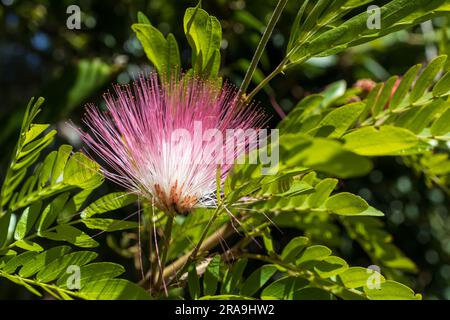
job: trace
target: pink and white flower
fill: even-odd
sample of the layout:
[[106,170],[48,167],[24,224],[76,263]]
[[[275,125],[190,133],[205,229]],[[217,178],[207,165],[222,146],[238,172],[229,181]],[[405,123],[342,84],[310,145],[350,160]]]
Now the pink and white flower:
[[[228,144],[216,139],[204,140],[204,133],[213,130],[220,132],[225,139],[232,139],[225,134],[228,129],[243,130],[262,127],[265,116],[252,106],[243,106],[240,102],[240,94],[227,84],[222,87],[207,81],[185,77],[180,80],[161,83],[155,74],[147,78],[142,77],[131,86],[115,86],[115,94],[104,94],[107,109],[104,113],[93,105],[88,105],[84,121],[89,128],[89,133],[82,132],[82,138],[89,148],[104,161],[103,171],[106,177],[133,192],[151,201],[162,210],[169,213],[188,213],[193,207],[214,205],[217,186],[216,176],[219,165],[222,181],[233,166],[233,161],[204,161],[204,153],[213,150],[230,158],[230,149],[224,150]],[[244,139],[238,139],[231,151],[232,160],[248,153],[255,143],[256,135]],[[173,140],[174,134],[181,131],[189,134],[190,139]]]

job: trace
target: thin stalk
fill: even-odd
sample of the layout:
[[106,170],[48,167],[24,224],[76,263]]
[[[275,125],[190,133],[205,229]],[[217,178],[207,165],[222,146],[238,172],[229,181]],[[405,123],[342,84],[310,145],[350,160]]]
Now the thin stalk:
[[188,261],[194,261],[199,251],[199,250],[203,243],[208,233],[210,228],[217,218],[220,212],[219,207],[214,213],[212,217],[208,222],[205,228],[202,233],[200,238],[191,255]]
[[267,85],[274,77],[283,72],[286,66],[286,64],[288,60],[286,57],[277,67],[277,68],[272,71],[267,77],[260,82],[256,88],[252,90],[249,94],[245,96],[245,100],[244,101],[245,103],[251,101],[257,93]]
[[[182,269],[181,270],[180,274],[184,274],[186,272],[190,262],[194,261],[202,248],[203,250],[203,244],[210,229],[213,223],[215,222],[221,211],[221,207],[218,207],[211,218],[208,222],[202,233],[198,242],[192,251],[186,255],[180,258],[171,265],[169,267],[164,277],[165,279],[174,273],[176,273],[178,269]],[[213,235],[213,241],[208,241],[206,242],[216,243],[220,241],[218,236]],[[221,235],[227,233],[228,227],[222,230],[224,231],[217,234]]]
[[262,55],[269,39],[274,29],[274,28],[280,17],[282,12],[288,1],[289,0],[280,0],[277,5],[262,36],[245,76],[240,88],[240,93],[245,94],[252,79],[255,71]]
[[[84,296],[76,291],[71,291],[57,286],[52,284],[43,283],[36,280],[25,278],[15,274],[8,274],[0,271],[0,276],[10,280],[12,278],[16,279],[20,282],[21,281],[26,284],[32,287],[28,289],[35,289],[33,286],[37,286],[42,288],[56,298],[60,299],[64,299],[64,297],[55,295],[55,291],[60,294],[61,292],[69,296],[76,297],[76,298],[87,299]],[[34,290],[32,292],[35,294]]]
[[[150,276],[149,287],[149,291],[150,295],[152,294],[152,290],[153,278],[154,270],[156,270],[155,265],[155,260],[153,256],[153,226],[150,226],[149,235],[149,260],[150,266],[149,273],[150,271],[149,278]],[[144,278],[139,284],[143,283],[146,281],[147,275]]]
[[[166,261],[169,249],[171,237],[174,218],[174,216],[169,214],[164,231],[164,242],[162,250],[161,259],[161,269],[160,271],[156,288],[160,288],[161,285],[163,281],[163,275]],[[164,289],[167,290],[165,286],[164,285]],[[167,291],[166,294],[167,296]]]

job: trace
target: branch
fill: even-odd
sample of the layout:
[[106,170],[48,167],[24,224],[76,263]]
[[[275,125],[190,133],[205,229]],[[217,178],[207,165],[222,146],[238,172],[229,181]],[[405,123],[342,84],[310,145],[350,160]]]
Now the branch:
[[[197,249],[198,253],[208,251],[212,249],[222,240],[227,238],[232,235],[235,231],[231,224],[227,222],[227,224],[223,226],[219,229],[213,234],[205,240],[201,246]],[[164,272],[163,277],[165,281],[169,280],[178,273],[178,271],[184,267],[192,255],[193,255],[195,248],[187,253],[165,268]]]

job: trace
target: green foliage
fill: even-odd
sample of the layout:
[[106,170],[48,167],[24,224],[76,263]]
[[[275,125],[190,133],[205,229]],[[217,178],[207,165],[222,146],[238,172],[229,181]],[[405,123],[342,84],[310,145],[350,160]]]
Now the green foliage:
[[[92,262],[97,256],[96,252],[80,251],[70,253],[70,247],[60,246],[38,253],[30,251],[19,254],[10,254],[0,258],[0,276],[24,287],[38,296],[42,296],[38,288],[50,294],[57,299],[71,299],[75,298],[90,299],[148,299],[148,296],[143,289],[126,280],[115,278],[124,272],[124,268],[117,264],[104,262]],[[79,283],[75,283],[71,277],[74,271],[69,267],[79,267]]]
[[91,204],[82,210],[81,215],[82,218],[89,218],[95,215],[106,213],[128,205],[133,203],[137,201],[137,197],[133,194],[131,194],[124,192],[114,192],[116,193],[111,193],[104,196],[91,203]]
[[198,6],[194,8],[189,8],[186,10],[183,22],[184,29],[188,42],[192,49],[192,64],[195,74],[202,75],[213,79],[216,78],[219,70],[221,57],[220,52],[220,48],[222,37],[222,29],[220,23],[216,17],[210,15],[204,10]]
[[0,203],[1,207],[0,218],[4,213],[3,208],[13,196],[14,192],[25,177],[27,170],[37,159],[40,155],[41,151],[52,142],[53,138],[56,133],[54,130],[42,135],[49,125],[38,125],[32,123],[41,110],[40,107],[44,101],[44,99],[40,98],[35,101],[32,97],[28,105],[24,116],[18,141],[15,149],[13,152],[13,156],[1,189],[0,198]]
[[[98,246],[98,242],[85,232],[72,225],[83,224],[88,228],[110,232],[138,227],[136,223],[111,219],[102,219],[92,218],[93,215],[115,210],[130,204],[137,199],[132,195],[120,193],[109,194],[89,205],[82,211],[81,219],[75,220],[91,192],[101,185],[103,180],[99,165],[81,153],[72,153],[72,146],[62,144],[57,151],[51,152],[39,163],[40,153],[51,143],[56,131],[43,134],[50,125],[33,123],[43,101],[41,97],[35,104],[32,99],[27,109],[16,149],[2,188],[2,204],[6,210],[0,218],[0,276],[24,287],[38,296],[43,296],[37,287],[59,299],[70,299],[74,298],[91,299],[144,299],[149,297],[144,290],[127,280],[114,278],[125,271],[120,265],[106,262],[90,263],[98,255],[94,252],[84,251],[69,252],[72,248],[65,246],[56,246],[46,250],[38,243],[40,238],[67,242],[77,247],[90,248]],[[80,268],[80,288],[68,289],[67,284],[71,274],[66,271],[69,266],[76,266]],[[29,172],[34,173],[26,178]]]
[[[201,8],[200,3],[194,8],[187,8],[183,21],[184,31],[192,51],[192,69],[188,72],[203,78],[217,80],[221,59],[220,49],[222,37],[222,29],[220,23],[216,17],[209,15],[206,11]],[[138,13],[138,24],[133,24],[132,28],[141,43],[148,58],[153,64],[160,75],[165,75],[176,76],[180,73],[181,63],[178,45],[175,38],[171,33],[165,38],[161,32],[151,24],[149,19],[141,12]]]
[[366,287],[364,289],[365,294],[372,300],[421,300],[421,294],[416,294],[409,288],[397,282],[392,281],[388,280],[389,281],[383,282],[380,286],[380,288],[370,289]]
[[348,48],[365,43],[396,31],[418,24],[431,18],[448,14],[449,8],[445,0],[420,0],[416,1],[402,0],[393,0],[380,8],[381,28],[368,28],[367,23],[371,16],[372,12],[364,12],[351,17],[343,22],[342,18],[353,9],[363,6],[372,1],[354,1],[350,0],[344,1],[321,0],[319,1],[305,1],[302,6],[295,20],[287,49],[287,58],[290,64],[297,64],[315,56],[326,56],[340,52]]
[[160,31],[151,24],[149,19],[141,12],[138,13],[138,23],[132,25],[132,29],[136,34],[148,58],[153,64],[160,75],[167,76],[173,76],[178,74],[181,66],[180,55],[177,42],[173,34],[169,33],[166,38],[163,35]]
[[345,140],[345,147],[350,150],[358,154],[366,156],[374,156],[397,155],[405,154],[403,152],[417,145],[418,141],[417,137],[411,131],[401,128],[386,125],[381,127],[378,129],[371,126],[358,129],[349,133],[342,138]]
[[[202,299],[223,299],[227,297],[233,299],[250,299],[256,294],[262,299],[277,299],[300,300],[308,299],[327,300],[339,298],[344,299],[367,299],[371,300],[382,299],[387,300],[410,299],[420,299],[422,295],[416,294],[407,287],[395,281],[387,280],[375,270],[358,267],[350,267],[342,258],[332,255],[332,250],[322,245],[310,245],[309,239],[304,237],[292,239],[283,250],[281,255],[275,254],[268,255],[244,254],[245,257],[267,263],[254,271],[245,279],[243,275],[248,259],[240,259],[231,267],[226,264],[224,260],[220,261],[217,257],[210,261],[205,273],[201,279],[205,288],[210,288],[210,282],[214,278],[214,288],[220,283],[220,290],[205,290]],[[199,296],[200,287],[197,273],[192,268],[189,274],[190,280],[189,286],[192,298],[194,293],[191,288],[195,288],[195,297]],[[220,295],[212,294],[220,291]]]
[[397,270],[402,270],[413,273],[417,272],[417,266],[399,250],[400,249],[393,244],[393,236],[391,235],[383,229],[384,225],[382,221],[369,217],[360,217],[362,218],[342,219],[341,220],[349,236],[353,239],[357,241],[374,262],[383,266]]
[[[271,212],[284,214],[284,212],[294,212],[305,213],[312,212],[326,214],[333,214],[345,216],[351,215],[368,216],[382,216],[383,214],[374,208],[369,206],[365,200],[358,196],[346,192],[338,193],[330,197],[337,184],[338,180],[330,178],[322,180],[316,177],[316,172],[311,172],[307,174],[295,176],[288,174],[277,179],[262,179],[255,178],[250,181],[248,176],[243,175],[239,172],[231,176],[228,183],[232,185],[238,184],[238,181],[247,180],[243,185],[258,185],[258,188],[253,189],[251,193],[246,192],[239,194],[240,197],[249,195],[261,201],[248,205],[254,210],[261,212]],[[236,192],[246,190],[241,187],[233,191],[231,194],[236,197]],[[298,185],[303,185],[303,192],[298,192]],[[290,192],[295,189],[295,193]]]
[[[364,157],[397,155],[419,157],[432,151],[435,145],[433,141],[437,140],[444,142],[448,140],[448,115],[449,105],[446,99],[449,93],[445,90],[446,74],[436,80],[437,74],[442,74],[446,56],[439,56],[433,61],[418,75],[421,65],[413,66],[402,78],[392,77],[385,83],[378,84],[363,101],[349,104],[345,103],[357,94],[351,89],[347,90],[338,83],[332,85],[320,95],[312,95],[303,99],[279,125],[280,131],[285,133],[280,140],[280,154],[289,161],[281,160],[281,169],[293,167],[289,162],[339,177],[348,177],[364,175],[371,169],[370,161]],[[438,144],[439,148],[447,149],[443,144]],[[436,176],[433,180],[440,180]]]

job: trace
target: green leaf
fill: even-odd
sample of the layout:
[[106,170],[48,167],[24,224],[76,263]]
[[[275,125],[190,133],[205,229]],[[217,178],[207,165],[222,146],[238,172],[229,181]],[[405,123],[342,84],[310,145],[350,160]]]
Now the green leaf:
[[348,215],[358,214],[366,210],[369,206],[365,200],[360,197],[347,192],[343,192],[335,195],[331,197],[326,201],[325,205],[326,209],[339,214],[350,214]]
[[39,175],[39,183],[41,187],[45,186],[50,180],[52,175],[52,171],[56,160],[57,155],[57,151],[51,151],[46,157],[43,162],[41,171]]
[[220,63],[220,51],[219,53],[222,37],[222,31],[220,23],[217,18],[211,16],[204,10],[197,6],[194,8],[188,8],[185,13],[183,23],[186,36],[189,44],[193,50],[192,59],[192,65],[194,66],[198,65],[202,73],[208,70],[211,72],[206,72],[206,76],[210,78],[216,78]]
[[401,252],[401,250],[392,244],[392,236],[384,230],[382,220],[371,217],[342,217],[340,220],[342,221],[350,237],[359,243],[372,260],[380,262],[382,266],[406,271],[412,273],[417,273],[417,266]]
[[19,160],[16,165],[18,169],[26,165],[27,167],[32,163],[31,159],[33,159],[47,146],[52,142],[54,137],[56,134],[56,130],[52,130],[44,136],[37,140],[32,141],[27,144],[18,152],[17,157]]
[[138,23],[143,24],[151,24],[150,20],[148,18],[143,12],[139,11],[138,12],[137,16],[138,22]]
[[309,239],[305,237],[300,236],[292,239],[285,247],[282,252],[281,257],[282,260],[289,263],[295,261],[297,257],[304,248],[309,242]]
[[6,264],[2,269],[3,272],[11,274],[15,272],[17,268],[18,268],[24,265],[30,260],[34,258],[34,257],[38,255],[38,253],[34,251],[28,251],[14,257],[7,262]]
[[171,76],[173,73],[177,75],[181,66],[181,61],[177,42],[173,34],[169,34],[166,39],[160,31],[149,23],[150,22],[147,18],[147,23],[132,24],[132,28],[140,42],[148,58],[154,65],[160,75],[167,76]]
[[348,150],[345,150],[341,143],[329,139],[319,138],[312,139],[303,135],[293,134],[280,135],[280,170],[291,169],[301,167],[305,167],[324,172],[342,178],[346,178],[368,174],[372,168],[371,161]]
[[351,216],[358,215],[363,215],[367,216],[369,215],[380,216],[384,215],[379,211],[374,208],[370,207],[364,199],[356,195],[347,192],[343,192],[335,195],[329,198],[328,199],[325,204],[325,208],[330,211],[336,214],[345,216],[347,215]]
[[[332,131],[328,134],[324,135],[330,138],[340,138],[357,120],[361,114],[364,108],[364,103],[352,103],[335,109],[326,115],[320,122],[318,126],[323,128],[324,127],[331,127]],[[317,132],[320,133],[320,130]]]
[[57,246],[59,247],[54,247],[41,253],[38,255],[34,256],[34,258],[25,263],[21,269],[20,268],[19,275],[22,277],[29,277],[35,274],[53,261],[63,256],[70,251],[70,247],[66,246]]
[[30,130],[25,133],[25,137],[23,143],[23,145],[25,145],[33,141],[51,125],[47,124],[31,124],[29,129]]
[[64,206],[58,214],[57,221],[58,224],[65,224],[69,222],[73,218],[79,215],[79,210],[82,205],[85,201],[87,197],[91,194],[94,189],[86,189],[82,190],[69,199],[64,205]]
[[148,300],[151,298],[144,289],[133,283],[129,281],[122,279],[106,279],[98,281],[92,282],[87,283],[78,293],[86,299],[93,300]]
[[433,124],[430,129],[431,134],[434,136],[441,136],[445,135],[450,132],[450,108],[448,108]]
[[383,87],[374,106],[373,107],[372,113],[373,115],[377,115],[382,111],[383,111],[389,100],[391,98],[393,89],[399,77],[395,76],[391,76],[386,82],[383,86]]
[[217,287],[220,277],[220,255],[217,255],[213,257],[208,266],[203,277],[203,291],[204,295],[213,295],[216,293]]
[[14,246],[21,248],[25,250],[30,251],[40,252],[44,250],[40,245],[34,242],[27,240],[19,240],[15,242],[14,241]]
[[407,129],[416,134],[420,133],[426,128],[427,128],[430,123],[436,114],[440,113],[442,109],[450,105],[441,99],[437,99],[421,107],[420,108],[415,116],[403,126]]
[[223,295],[205,296],[204,296],[198,299],[200,300],[255,300],[252,298],[246,297],[238,295],[225,294]]
[[434,87],[432,92],[434,97],[441,97],[446,96],[450,94],[450,72],[447,72],[436,84]]
[[410,100],[409,98],[411,104],[415,102],[421,98],[424,94],[426,90],[430,87],[435,78],[439,72],[443,67],[447,59],[447,55],[445,55],[434,58],[424,70],[417,80],[412,90],[410,96]]
[[32,293],[40,297],[42,297],[42,294],[35,289],[29,284],[24,281],[23,279],[12,276],[14,275],[10,275],[3,273],[1,273],[1,276],[13,282],[24,287]]
[[[322,104],[324,98],[322,95],[314,94],[303,98],[284,119],[279,123],[278,127],[283,134],[291,133],[306,132],[314,128],[319,122],[315,123],[312,121],[303,121],[307,118],[311,119]],[[321,118],[319,115],[315,115],[320,122]],[[312,127],[308,127],[312,124]]]
[[326,178],[318,183],[314,188],[315,189],[315,193],[311,194],[309,198],[308,199],[308,203],[311,208],[317,208],[323,205],[335,188],[339,180],[330,178]]
[[[98,262],[96,263],[91,263],[87,265],[81,266],[79,270],[80,278],[80,289],[82,289],[88,284],[97,282],[101,280],[108,279],[112,279],[120,275],[126,271],[121,265],[115,263],[107,262]],[[57,285],[62,288],[66,288],[68,279],[71,275],[70,273],[66,273],[57,280]]]
[[111,193],[104,196],[98,199],[83,210],[81,214],[81,218],[89,218],[97,214],[108,212],[122,208],[128,205],[137,201],[137,196],[126,192],[114,192],[116,193]]
[[318,262],[314,265],[314,268],[315,272],[319,274],[320,277],[325,278],[329,278],[337,275],[343,272],[348,269],[348,265],[346,261],[339,257],[335,256],[329,256]]
[[421,300],[421,294],[415,294],[413,290],[402,284],[391,280],[388,280],[380,284],[380,289],[375,288],[371,289],[365,286],[364,291],[370,300]]
[[403,77],[403,78],[399,85],[395,91],[390,102],[390,108],[395,109],[399,107],[405,98],[409,91],[417,74],[423,65],[419,64],[412,67],[407,71]]
[[314,189],[313,187],[306,183],[302,181],[294,181],[291,186],[288,190],[282,193],[276,194],[277,197],[281,197],[286,198],[297,196],[304,194],[311,193]]
[[86,218],[88,219],[83,219],[82,222],[90,229],[96,229],[105,231],[110,232],[129,229],[138,228],[139,224],[133,221],[127,221],[111,219],[106,219]]
[[256,270],[245,280],[239,293],[244,296],[251,296],[264,286],[271,278],[275,273],[279,269],[273,265],[264,265]]
[[335,297],[329,292],[320,288],[314,287],[305,287],[295,292],[293,299],[296,300],[335,300]]
[[307,247],[303,252],[300,257],[296,260],[296,265],[300,265],[307,262],[316,260],[320,261],[327,257],[331,254],[331,250],[328,248],[324,246],[320,245],[312,245],[314,246]]
[[367,286],[370,277],[376,277],[380,282],[380,283],[385,281],[385,278],[380,274],[374,270],[369,269],[361,267],[352,267],[339,274],[340,281],[341,280],[345,287],[350,289],[354,289],[362,287]]
[[270,234],[270,228],[266,228],[262,233],[262,235],[264,246],[267,251],[269,255],[271,255],[275,253],[273,240]]
[[331,105],[346,92],[347,85],[346,81],[342,80],[338,81],[331,84],[322,92],[323,98],[321,105],[322,108],[325,109],[329,107]]
[[[16,146],[2,185],[0,193],[0,207],[5,206],[13,197],[17,199],[17,195],[13,195],[15,189],[19,186],[26,175],[28,168],[37,161],[42,150],[52,142],[56,131],[52,130],[40,138],[41,134],[47,129],[48,125],[32,124],[33,121],[37,115],[41,111],[40,107],[45,100],[42,98],[35,99],[31,98],[28,104],[23,120],[18,141]],[[34,177],[28,181],[35,183],[38,178]],[[0,211],[0,218],[4,215],[4,211]],[[23,187],[30,186],[25,185]]]
[[69,266],[76,266],[80,267],[90,262],[96,258],[97,254],[93,252],[87,251],[80,251],[78,252],[70,253],[51,262],[52,263],[47,264],[45,268],[41,269],[37,274],[36,279],[41,282],[46,283],[53,281],[63,276],[66,272]]
[[42,213],[36,225],[36,228],[39,233],[48,229],[55,221],[60,211],[62,210],[70,195],[68,192],[59,195],[49,203]]
[[63,180],[63,177],[64,169],[71,154],[73,147],[69,145],[61,145],[58,150],[56,158],[51,176],[51,184],[55,184]]
[[261,295],[261,299],[266,300],[271,300],[275,299],[282,300],[290,300],[294,299],[295,293],[303,288],[308,285],[308,281],[305,279],[297,277],[284,277],[274,282],[269,285],[262,291]]
[[8,234],[10,223],[11,217],[11,213],[12,212],[8,211],[6,213],[1,216],[0,217],[0,248],[2,248],[7,243],[8,239]]
[[41,232],[40,236],[56,241],[65,241],[80,247],[86,248],[90,248],[98,246],[98,242],[97,242],[84,232],[72,226],[68,225],[59,225],[55,227],[54,231],[47,231]]
[[64,183],[80,187],[84,189],[96,187],[103,182],[103,177],[100,172],[100,165],[90,159],[85,155],[81,153],[76,153],[72,155],[68,161],[64,170]]
[[10,260],[17,255],[17,252],[8,250],[4,255],[0,257],[0,269],[4,267],[9,260]]
[[247,259],[239,259],[237,263],[233,266],[231,272],[228,273],[227,277],[225,277],[221,293],[230,293],[232,294],[237,289],[238,285],[240,282],[244,272],[246,266],[248,261]]
[[290,36],[287,47],[287,52],[291,51],[291,48],[292,50],[294,44],[298,41],[300,34],[302,30],[302,25],[301,23],[305,13],[309,0],[307,0],[302,3],[302,5],[297,13],[297,14],[292,27]]
[[189,293],[192,299],[196,300],[197,299],[201,296],[200,289],[200,285],[195,264],[192,264],[189,269],[187,283],[188,281],[188,285]]
[[367,209],[359,214],[361,216],[373,216],[380,217],[384,216],[384,213],[381,211],[371,206],[370,205]]
[[36,201],[30,206],[25,209],[22,214],[16,226],[15,231],[14,237],[16,240],[20,240],[24,238],[28,233],[31,229],[38,218],[41,212],[42,202],[40,201]]
[[408,149],[413,147],[418,144],[418,140],[415,134],[406,129],[386,125],[377,129],[374,127],[364,127],[347,134],[343,137],[345,140],[345,148],[363,156],[377,156],[400,155]]

